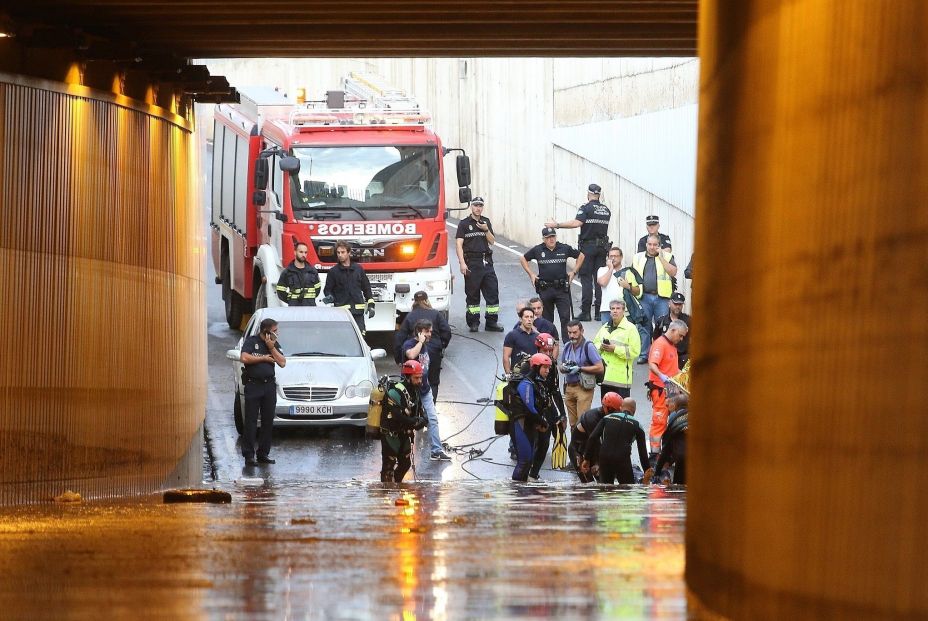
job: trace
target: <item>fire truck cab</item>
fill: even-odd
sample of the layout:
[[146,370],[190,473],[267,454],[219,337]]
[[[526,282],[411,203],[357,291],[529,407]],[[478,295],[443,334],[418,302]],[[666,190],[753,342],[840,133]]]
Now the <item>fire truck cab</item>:
[[384,86],[377,77],[352,75],[344,80],[342,90],[328,92],[325,100],[295,105],[274,90],[241,89],[242,103],[216,106],[214,129],[211,238],[213,263],[222,288],[228,326],[239,330],[244,316],[256,308],[287,305],[276,296],[275,286],[284,268],[292,261],[297,242],[309,244],[307,262],[317,269],[324,284],[326,271],[336,264],[335,244],[342,239],[349,244],[353,261],[362,264],[370,280],[376,307],[375,318],[367,320],[367,331],[393,331],[399,314],[409,312],[415,291],[427,290],[432,307],[447,314],[453,281],[448,262],[443,156],[452,151],[461,151],[456,160],[459,202],[470,201],[470,164],[462,149],[443,149],[439,138],[430,128],[430,117],[405,93]]

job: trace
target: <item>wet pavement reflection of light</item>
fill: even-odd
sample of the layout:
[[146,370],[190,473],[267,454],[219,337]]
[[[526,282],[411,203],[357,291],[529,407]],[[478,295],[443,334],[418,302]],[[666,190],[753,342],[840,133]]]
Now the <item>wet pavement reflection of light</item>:
[[167,618],[328,619],[455,619],[682,618],[687,615],[683,580],[685,492],[654,487],[606,488],[565,484],[514,484],[507,482],[415,483],[398,487],[361,481],[316,483],[278,481],[259,487],[232,485],[233,505],[163,505],[154,500],[140,503],[90,503],[75,507],[37,506],[2,510],[0,526],[0,567],[5,577],[0,592],[0,609],[15,618],[84,619],[157,617]]

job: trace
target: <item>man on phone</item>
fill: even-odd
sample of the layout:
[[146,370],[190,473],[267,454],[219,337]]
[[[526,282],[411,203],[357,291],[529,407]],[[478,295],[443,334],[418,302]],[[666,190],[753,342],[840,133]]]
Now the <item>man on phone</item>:
[[614,299],[609,304],[611,316],[610,321],[602,326],[593,340],[606,365],[604,378],[601,384],[601,399],[609,392],[614,392],[625,398],[629,397],[633,380],[634,361],[640,353],[641,347],[640,335],[636,327],[629,322],[625,315],[625,304],[622,300]]
[[[272,464],[276,461],[270,458],[270,453],[276,402],[275,364],[282,368],[287,364],[280,345],[277,341],[278,322],[270,317],[262,320],[258,334],[245,338],[242,346],[240,358],[244,365],[243,376],[245,407],[244,431],[242,439],[242,452],[247,466],[256,466],[260,464]],[[257,422],[260,414],[261,430],[256,451]]]
[[[615,300],[621,300],[625,302],[626,311],[631,322],[635,325],[640,315],[640,305],[637,300],[642,291],[640,286],[641,278],[632,267],[622,267],[623,253],[619,247],[613,246],[608,253],[605,267],[600,268],[597,273],[597,282],[602,288],[602,299],[608,302]],[[601,312],[599,319],[604,324],[610,321],[611,311],[607,309]]]

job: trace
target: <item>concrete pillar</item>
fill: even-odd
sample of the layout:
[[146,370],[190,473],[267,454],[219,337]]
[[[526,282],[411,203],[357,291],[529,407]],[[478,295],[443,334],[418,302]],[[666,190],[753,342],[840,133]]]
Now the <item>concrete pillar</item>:
[[920,0],[849,2],[842,0],[707,0],[700,7],[701,92],[697,208],[692,455],[687,532],[687,580],[695,611],[732,618],[923,618],[928,615],[928,590],[922,585],[928,552],[928,434],[926,354],[928,343],[928,4]]

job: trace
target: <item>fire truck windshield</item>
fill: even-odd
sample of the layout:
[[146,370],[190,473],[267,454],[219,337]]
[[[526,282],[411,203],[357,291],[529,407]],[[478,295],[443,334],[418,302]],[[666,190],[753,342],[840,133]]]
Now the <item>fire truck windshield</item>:
[[295,147],[291,153],[300,160],[301,165],[299,175],[291,175],[290,198],[295,215],[298,219],[335,218],[346,220],[393,219],[401,217],[432,218],[437,215],[439,194],[437,151],[435,146],[382,146],[351,146]]

